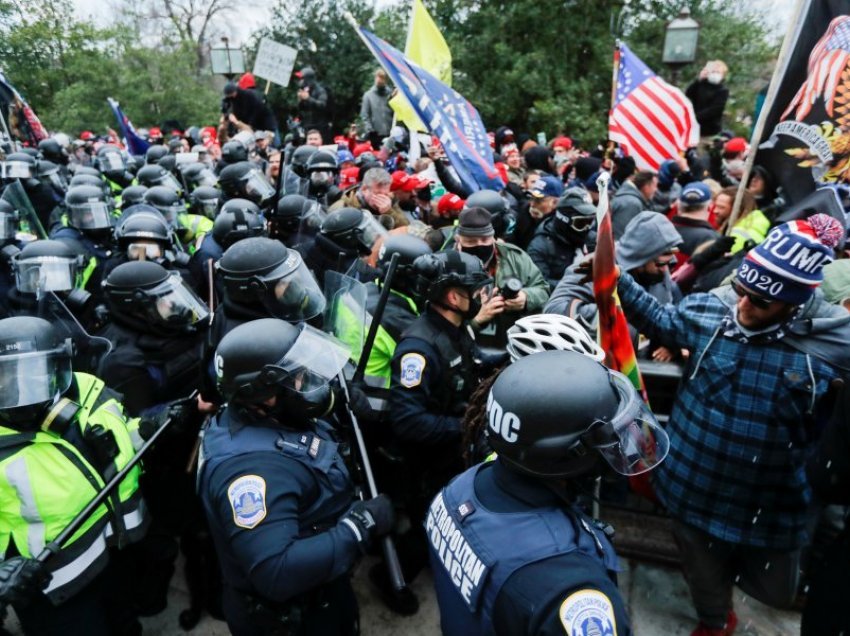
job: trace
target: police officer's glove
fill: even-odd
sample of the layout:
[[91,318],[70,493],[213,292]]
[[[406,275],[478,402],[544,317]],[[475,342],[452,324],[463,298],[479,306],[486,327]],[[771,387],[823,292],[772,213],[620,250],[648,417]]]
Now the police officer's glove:
[[148,439],[170,419],[169,430],[163,434],[185,432],[190,421],[197,412],[197,405],[195,400],[188,402],[184,400],[179,402],[173,403],[162,409],[155,414],[142,417],[139,426],[139,433],[144,440]]
[[362,387],[356,384],[351,384],[348,386],[349,394],[349,406],[352,413],[356,416],[358,420],[369,420],[373,418],[373,412],[367,396]]
[[18,556],[7,560],[0,564],[0,601],[9,604],[26,604],[46,587],[52,577],[44,564],[35,559],[28,559]]
[[341,523],[347,526],[354,534],[359,544],[363,547],[373,539],[381,537],[387,534],[393,529],[395,521],[394,509],[391,501],[388,496],[381,494],[373,499],[365,501],[358,501],[351,507],[346,515],[342,518]]

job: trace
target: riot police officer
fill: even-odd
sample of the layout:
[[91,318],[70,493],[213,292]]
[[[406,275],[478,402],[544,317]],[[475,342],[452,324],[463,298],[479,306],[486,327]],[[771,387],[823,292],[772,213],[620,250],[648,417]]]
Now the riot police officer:
[[450,478],[462,470],[461,421],[468,399],[475,386],[479,372],[476,367],[477,349],[464,323],[478,313],[480,289],[493,281],[483,269],[480,260],[471,255],[452,251],[444,251],[418,257],[413,265],[427,304],[422,314],[405,330],[392,358],[389,403],[389,420],[392,424],[392,432],[408,473],[405,498],[407,511],[414,527],[399,539],[398,552],[406,577],[409,582],[427,562],[426,538],[419,527],[431,498]]
[[303,255],[309,247],[328,214],[316,203],[299,194],[288,194],[281,197],[275,209],[268,212],[269,230],[269,235],[282,242],[288,247],[299,250]]
[[253,163],[249,161],[241,161],[225,166],[219,175],[219,183],[225,199],[240,198],[247,199],[254,202],[262,208],[266,207],[271,201],[275,192],[274,188],[259,168]]
[[626,608],[616,586],[617,559],[604,527],[586,516],[573,502],[582,491],[581,480],[598,475],[603,460],[621,475],[636,475],[650,470],[665,458],[670,441],[626,377],[575,351],[545,351],[520,359],[503,370],[491,388],[487,403],[488,439],[498,459],[472,467],[443,488],[430,505],[425,525],[444,635],[547,633],[588,634],[632,634]]
[[[244,199],[231,199],[225,203],[215,220],[212,231],[204,236],[197,249],[191,258],[189,266],[196,285],[203,297],[208,297],[211,268],[220,260],[225,250],[238,241],[251,237],[266,235],[266,225],[260,213],[259,207],[252,202]],[[218,297],[222,297],[222,286],[214,280],[213,285]]]
[[54,540],[118,470],[122,470],[141,444],[136,420],[127,421],[117,397],[96,377],[71,370],[71,340],[63,340],[49,322],[35,317],[17,317],[0,320],[0,437],[3,441],[3,453],[0,459],[0,487],[5,497],[1,538],[5,560],[0,566],[0,602],[12,604],[26,634],[55,636],[75,632],[99,635],[141,633],[127,590],[127,581],[133,568],[119,563],[125,556],[116,549],[139,540],[147,528],[147,517],[138,487],[141,468],[132,469],[110,499],[110,505],[97,508],[74,536],[58,552],[41,564],[35,558],[45,545]]
[[325,272],[331,270],[346,273],[353,278],[364,281],[373,280],[378,273],[364,261],[363,257],[369,256],[376,240],[388,234],[387,230],[367,212],[354,208],[342,208],[328,215],[322,224],[319,233],[304,254],[305,261],[318,280],[323,284]]
[[339,170],[336,156],[332,153],[324,150],[320,150],[311,156],[307,164],[308,186],[307,197],[316,201],[326,210],[342,196],[342,191],[337,187],[337,183]]
[[194,548],[201,540],[196,532],[202,518],[193,494],[193,483],[184,469],[196,441],[200,418],[195,402],[183,402],[185,395],[200,384],[202,350],[209,314],[207,307],[189,288],[178,273],[170,272],[157,263],[149,261],[132,261],[118,266],[108,276],[104,285],[105,297],[111,320],[98,334],[113,343],[113,350],[101,363],[99,375],[108,379],[110,386],[122,393],[129,413],[159,421],[173,415],[174,420],[167,444],[158,445],[146,458],[147,469],[142,480],[144,491],[153,516],[153,526],[143,545],[145,558],[138,572],[137,603],[145,615],[153,615],[164,608],[178,550],[177,537],[182,538],[184,544]]
[[153,186],[148,189],[144,196],[144,202],[157,208],[165,218],[176,234],[183,249],[191,255],[204,236],[211,231],[213,226],[213,221],[206,217],[196,214],[189,214],[181,198],[171,188],[164,186]]
[[190,212],[214,220],[219,210],[220,206],[221,192],[217,188],[207,185],[199,185],[192,190],[190,197]]
[[183,187],[174,175],[164,167],[157,164],[150,164],[150,163],[140,168],[136,175],[137,184],[150,188],[158,186],[165,187],[171,190],[179,196],[183,194]]
[[309,182],[307,176],[307,166],[312,156],[318,152],[318,148],[311,145],[300,145],[293,152],[289,163],[284,167],[283,180],[283,194],[295,194],[306,195],[309,187]]
[[198,486],[223,571],[225,616],[234,636],[265,634],[357,634],[357,605],[348,574],[366,545],[390,531],[393,524],[392,506],[386,496],[354,503],[352,485],[331,420],[324,419],[334,405],[330,383],[345,363],[349,353],[333,339],[305,325],[297,327],[277,319],[261,319],[237,327],[223,338],[216,351],[215,364],[219,387],[228,405],[204,431]]

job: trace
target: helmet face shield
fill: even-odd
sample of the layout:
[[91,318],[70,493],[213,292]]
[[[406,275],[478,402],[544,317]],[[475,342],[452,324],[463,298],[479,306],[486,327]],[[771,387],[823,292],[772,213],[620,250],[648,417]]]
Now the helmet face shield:
[[154,242],[144,242],[141,241],[132,243],[127,246],[127,255],[130,260],[142,260],[157,261],[163,257],[163,250],[162,246]]
[[175,192],[179,196],[181,196],[183,191],[183,186],[172,173],[165,173],[155,183],[154,185],[163,186]]
[[[342,370],[349,358],[349,350],[333,337],[306,325],[302,325],[301,333],[293,345],[282,359],[275,364],[266,367],[263,374],[270,374],[272,383],[309,400],[311,394],[321,390]],[[269,383],[268,379],[264,382]]]
[[389,233],[375,218],[371,213],[364,211],[363,218],[357,228],[360,234],[359,240],[368,251],[370,251],[379,237],[386,237]]
[[15,238],[18,226],[18,213],[12,214],[0,212],[0,241],[7,241]]
[[153,206],[161,213],[171,227],[176,225],[179,214],[185,211],[185,208],[178,202],[176,202],[172,205],[165,206],[157,205]]
[[209,309],[191,289],[185,284],[180,275],[175,273],[154,288],[144,291],[151,301],[148,305],[148,313],[151,320],[168,327],[191,327],[209,318]]
[[106,202],[94,200],[85,203],[75,204],[69,204],[69,220],[71,225],[81,230],[92,230],[107,229],[112,227],[112,218],[109,206]]
[[264,175],[256,169],[252,169],[245,177],[245,184],[244,186],[246,195],[252,200],[258,203],[264,202],[274,197],[275,189]]
[[288,259],[274,271],[263,277],[266,282],[266,292],[263,299],[263,303],[273,316],[292,322],[308,320],[322,313],[325,307],[325,297],[315,278],[302,260],[293,271]]
[[596,449],[616,472],[626,476],[637,475],[650,471],[665,459],[669,450],[669,438],[654,416],[625,375],[611,371],[612,383],[618,394],[620,406],[616,414],[607,422],[600,421],[598,426],[590,431],[586,443]]
[[38,295],[51,291],[55,292],[68,291],[74,289],[77,273],[77,259],[64,258],[59,256],[43,256],[15,261],[16,288],[22,293],[34,294]]
[[50,351],[25,352],[0,356],[0,409],[20,407],[51,401],[69,388],[72,377],[70,345],[66,345]]
[[120,153],[116,152],[108,152],[101,155],[98,160],[99,162],[101,172],[123,172],[126,168],[124,161]]
[[210,219],[214,219],[218,210],[219,199],[215,198],[210,198],[206,199],[197,199],[195,202],[196,211],[200,214]]
[[196,187],[214,187],[218,184],[218,179],[214,173],[208,168],[204,168],[197,173],[192,179]]
[[6,179],[28,179],[33,177],[33,166],[25,161],[16,161],[6,161],[2,163],[2,176]]

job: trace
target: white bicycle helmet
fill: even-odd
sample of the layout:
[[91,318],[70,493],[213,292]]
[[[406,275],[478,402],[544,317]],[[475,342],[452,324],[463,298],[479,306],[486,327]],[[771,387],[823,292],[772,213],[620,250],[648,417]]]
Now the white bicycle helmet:
[[574,319],[563,315],[553,314],[535,314],[518,319],[507,333],[507,350],[513,362],[523,357],[539,352],[553,350],[576,351],[601,363],[606,355],[599,345],[590,337],[585,329]]

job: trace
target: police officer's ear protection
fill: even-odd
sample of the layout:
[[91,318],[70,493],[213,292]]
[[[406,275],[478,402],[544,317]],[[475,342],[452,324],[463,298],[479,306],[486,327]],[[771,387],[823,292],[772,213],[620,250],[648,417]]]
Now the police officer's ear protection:
[[253,402],[268,398],[275,393],[274,389],[282,387],[283,381],[291,375],[279,366],[269,364],[264,366],[254,378],[238,387],[237,393],[244,401]]

